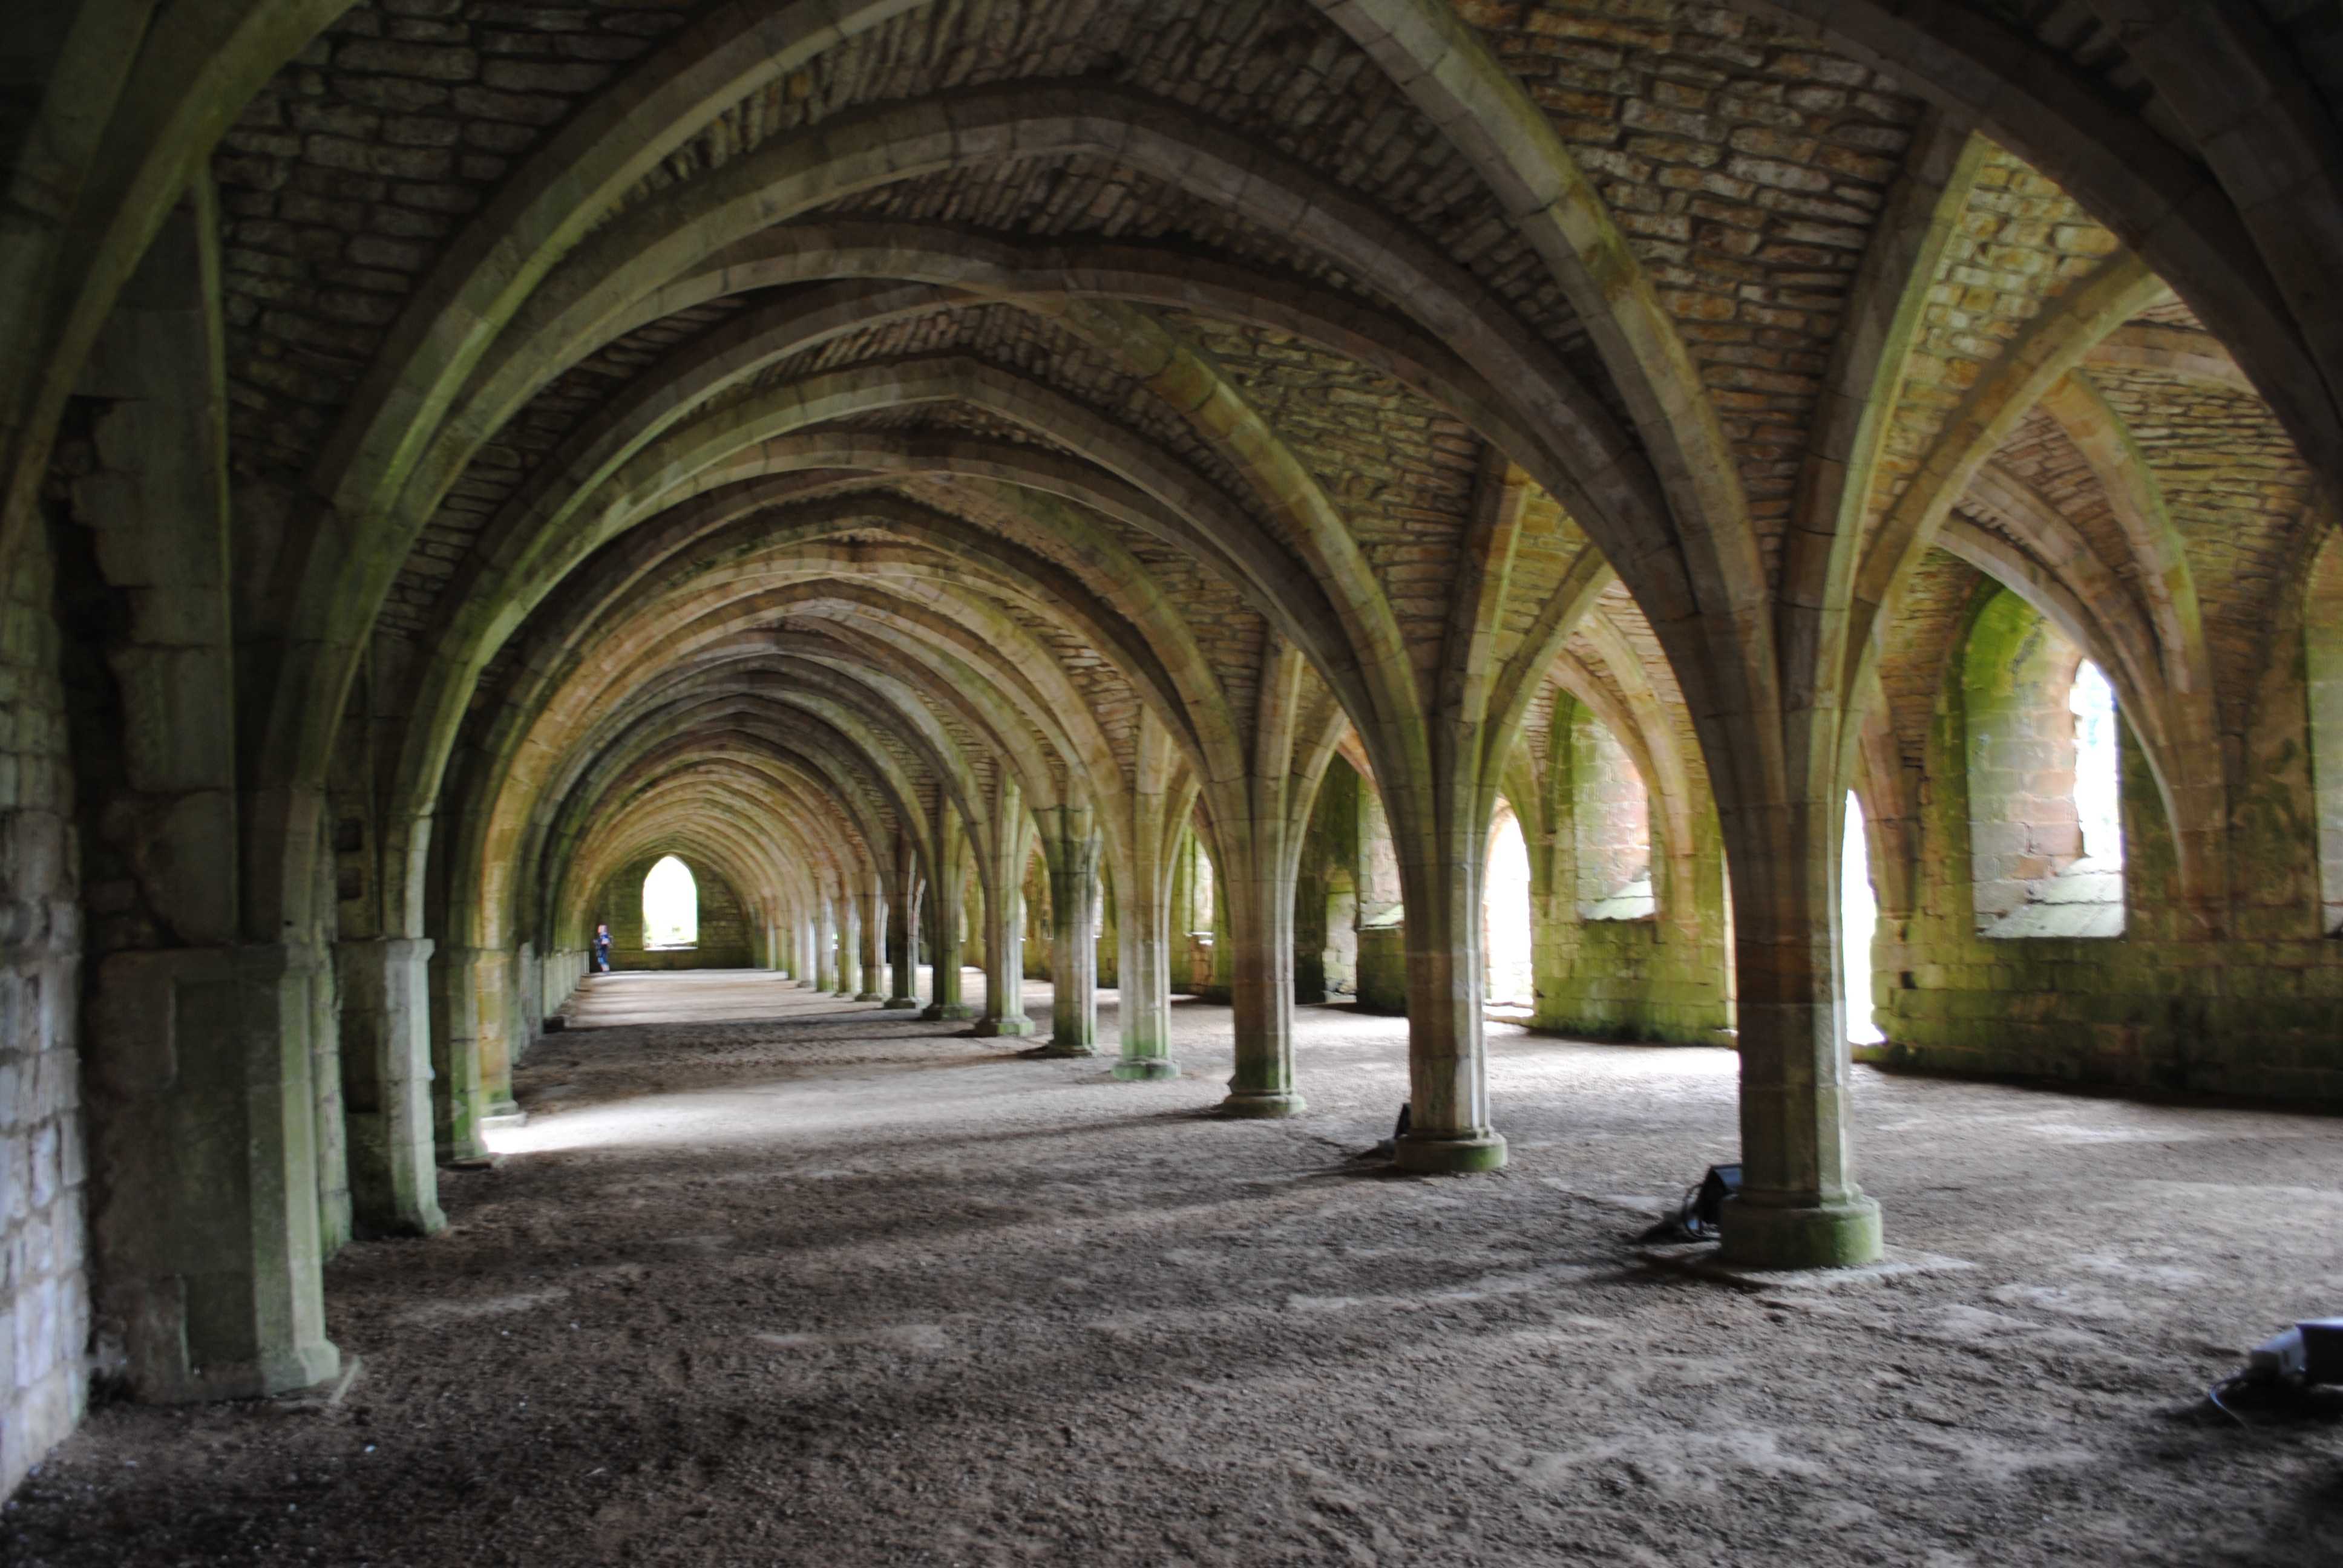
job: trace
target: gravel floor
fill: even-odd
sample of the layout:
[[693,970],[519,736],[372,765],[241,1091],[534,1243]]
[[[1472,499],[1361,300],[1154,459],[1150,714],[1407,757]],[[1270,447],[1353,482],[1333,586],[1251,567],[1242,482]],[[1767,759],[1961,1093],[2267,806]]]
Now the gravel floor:
[[1176,1006],[1180,1080],[1117,1084],[1101,1061],[1028,1060],[1005,1042],[757,980],[663,975],[602,981],[578,1030],[541,1040],[518,1075],[529,1125],[501,1134],[502,1168],[443,1179],[452,1231],[435,1241],[355,1244],[327,1271],[332,1332],[362,1369],[342,1395],[179,1409],[102,1408],[0,1513],[0,1561],[24,1564],[1117,1563],[2343,1563],[2343,1426],[2329,1410],[2243,1429],[2207,1415],[2197,1395],[2246,1347],[2297,1317],[2343,1312],[2343,1121],[1858,1074],[1859,1165],[1898,1245],[1971,1266],[1835,1289],[1745,1290],[1645,1265],[1632,1242],[1646,1209],[1734,1149],[1733,1059],[1725,1051],[1575,1044],[1493,1025],[1491,1082],[1514,1163],[1493,1177],[1395,1179],[1353,1157],[1384,1134],[1405,1084],[1403,1022],[1305,1008],[1297,1049],[1311,1115],[1276,1124],[1210,1120],[1230,1067],[1226,1009]]

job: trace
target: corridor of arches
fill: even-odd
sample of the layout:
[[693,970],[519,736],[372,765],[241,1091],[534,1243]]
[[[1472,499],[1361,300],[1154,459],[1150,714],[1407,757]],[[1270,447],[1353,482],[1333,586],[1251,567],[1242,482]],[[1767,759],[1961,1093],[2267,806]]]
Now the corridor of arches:
[[[1941,1211],[1872,1192],[1856,1093],[1966,1104],[1964,1080],[2343,1110],[2343,29],[2294,0],[31,0],[0,80],[0,1168],[12,1379],[0,1381],[0,1490],[75,1429],[94,1388],[157,1406],[334,1387],[353,1346],[327,1283],[337,1256],[451,1249],[450,1203],[537,1160],[525,1088],[558,1045],[771,1004],[780,1057],[834,1026],[981,1056],[985,1080],[1156,1098],[1216,1089],[1146,1132],[1224,1163],[1318,1137],[1373,1147],[1395,1191],[1523,1191],[1521,1129],[1562,1112],[1505,1093],[1493,1040],[1580,1064],[1652,1061],[1596,1081],[1664,1100],[1674,1060],[1722,1063],[1676,1158],[1738,1160],[1719,1255],[1749,1271],[1862,1270],[1953,1251]],[[1296,1042],[1352,1029],[1396,1053],[1359,1081]],[[2273,1324],[2321,1308],[2308,1280],[2264,1302]],[[957,1110],[947,1071],[889,1081]]]

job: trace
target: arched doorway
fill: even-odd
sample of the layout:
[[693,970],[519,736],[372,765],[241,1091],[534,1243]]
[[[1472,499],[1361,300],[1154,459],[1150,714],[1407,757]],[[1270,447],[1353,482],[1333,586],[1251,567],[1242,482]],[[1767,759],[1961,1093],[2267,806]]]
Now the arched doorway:
[[1483,902],[1486,1004],[1494,1007],[1534,1007],[1535,989],[1532,923],[1531,868],[1526,844],[1518,819],[1509,806],[1501,803],[1488,842]]
[[699,899],[696,880],[683,860],[670,854],[656,862],[645,878],[642,892],[644,945],[646,949],[686,949],[697,946],[699,935]]

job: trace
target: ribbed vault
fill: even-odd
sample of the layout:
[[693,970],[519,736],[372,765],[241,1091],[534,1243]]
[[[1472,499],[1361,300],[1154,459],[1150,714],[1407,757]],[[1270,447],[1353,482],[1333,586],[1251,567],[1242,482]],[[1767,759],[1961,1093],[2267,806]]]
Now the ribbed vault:
[[[1845,1141],[1839,832],[1858,795],[1886,930],[1872,956],[1914,1040],[1984,1060],[1959,1026],[2093,975],[2322,966],[2301,584],[2332,528],[2343,367],[2331,82],[2288,47],[2299,18],[2256,5],[1413,0],[739,0],[594,9],[175,2],[127,27],[57,29],[58,73],[92,96],[5,121],[15,226],[0,235],[6,550],[62,564],[56,624],[92,675],[74,718],[90,867],[107,903],[86,966],[266,949],[296,972],[370,964],[348,1003],[352,1091],[399,1127],[372,1202],[428,1230],[430,1154],[471,1155],[522,1051],[569,991],[612,877],[673,851],[738,895],[756,960],[834,990],[959,1019],[962,958],[985,963],[984,1033],[1023,1033],[1021,947],[1048,928],[1058,1050],[1092,1049],[1100,931],[1113,932],[1123,1076],[1163,1077],[1173,957],[1205,866],[1237,1048],[1229,1115],[1295,1114],[1295,882],[1331,834],[1321,788],[1394,869],[1389,931],[1410,1026],[1411,1170],[1472,1171],[1504,1161],[1482,1043],[1482,877],[1500,795],[1523,824],[1539,893],[1543,1022],[1737,1044],[1746,1181],[1732,1244],[1767,1261],[1849,1261],[1879,1246]],[[2113,683],[2123,720],[2143,960],[2002,961],[1966,919],[1959,667],[1981,606],[2005,590]],[[1649,794],[1653,920],[1583,920],[1560,891],[1586,727],[1607,730]],[[154,867],[217,866],[185,898]],[[1605,984],[1635,1005],[1594,1020]]]

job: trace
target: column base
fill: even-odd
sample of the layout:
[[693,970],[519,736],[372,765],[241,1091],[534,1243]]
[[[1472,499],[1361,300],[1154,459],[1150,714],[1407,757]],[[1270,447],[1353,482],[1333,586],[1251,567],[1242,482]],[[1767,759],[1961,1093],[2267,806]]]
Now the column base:
[[1030,1036],[1033,1031],[1033,1025],[1030,1020],[1021,1017],[996,1019],[980,1019],[971,1032],[975,1038],[1008,1038]]
[[954,1021],[974,1019],[980,1016],[979,1010],[972,1004],[956,1002],[945,1004],[930,1004],[919,1014],[923,1020],[935,1021]]
[[841,989],[830,993],[838,1000],[854,1000],[855,993],[850,989]]
[[1166,1058],[1121,1059],[1111,1070],[1111,1076],[1118,1081],[1141,1081],[1175,1079],[1181,1075],[1178,1064]]
[[881,1001],[885,1000],[882,994],[875,991],[857,992],[852,1000],[860,1002],[873,1002]]
[[490,1158],[490,1151],[483,1140],[475,1131],[435,1147],[435,1163],[440,1167],[463,1167],[468,1163]]
[[355,1234],[365,1239],[393,1238],[427,1238],[447,1231],[448,1221],[436,1201],[412,1211],[403,1210],[387,1214],[375,1214],[362,1211],[353,1215]]
[[1059,1059],[1087,1058],[1097,1054],[1094,1045],[1078,1042],[1061,1044],[1052,1038],[1031,1053],[1038,1058]]
[[1839,1202],[1795,1207],[1754,1203],[1740,1196],[1725,1202],[1720,1220],[1722,1259],[1745,1267],[1796,1270],[1857,1266],[1877,1261],[1883,1255],[1882,1213],[1876,1202],[1859,1194]]
[[320,1387],[340,1376],[344,1362],[337,1345],[322,1339],[270,1352],[258,1359],[221,1367],[207,1367],[168,1383],[140,1388],[139,1397],[157,1403],[184,1403],[283,1395]]
[[1292,1091],[1232,1091],[1219,1106],[1218,1113],[1225,1117],[1243,1119],[1280,1119],[1300,1114],[1306,1107],[1306,1101],[1299,1092]]
[[920,1009],[921,1005],[916,998],[896,998],[888,1000],[883,1003],[882,1010],[905,1010]]
[[1508,1162],[1508,1148],[1503,1136],[1493,1133],[1476,1137],[1446,1138],[1412,1133],[1397,1141],[1393,1158],[1397,1169],[1414,1173],[1473,1173],[1499,1170]]

